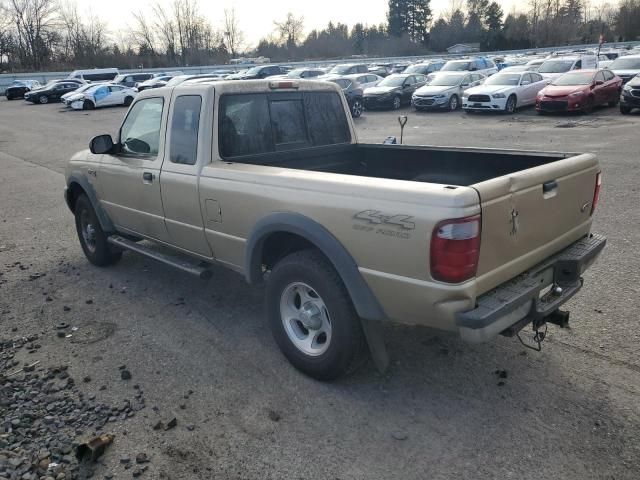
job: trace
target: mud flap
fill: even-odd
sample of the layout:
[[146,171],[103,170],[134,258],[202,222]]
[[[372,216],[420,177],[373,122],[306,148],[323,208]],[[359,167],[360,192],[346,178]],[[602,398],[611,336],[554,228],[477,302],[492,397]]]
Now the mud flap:
[[381,322],[369,320],[361,319],[362,328],[365,335],[371,356],[376,369],[382,374],[386,373],[389,365],[389,358],[382,332],[382,327]]

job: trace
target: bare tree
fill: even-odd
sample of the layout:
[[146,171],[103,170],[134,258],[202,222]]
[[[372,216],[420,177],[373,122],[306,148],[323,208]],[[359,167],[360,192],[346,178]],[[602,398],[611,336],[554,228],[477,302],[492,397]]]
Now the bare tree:
[[303,17],[296,18],[290,11],[283,22],[274,22],[279,38],[280,42],[290,48],[296,46],[301,39],[303,31]]
[[135,22],[135,26],[132,30],[132,35],[139,49],[146,51],[152,55],[156,55],[155,42],[155,36],[151,25],[149,24],[144,12],[141,11],[137,12],[133,12],[132,16]]
[[223,39],[224,44],[228,52],[235,57],[237,53],[241,50],[244,42],[244,34],[240,29],[238,20],[235,14],[235,7],[230,10],[226,9],[224,10]]
[[8,8],[15,25],[18,51],[23,64],[37,69],[41,69],[50,54],[47,50],[50,45],[49,38],[54,26],[56,6],[55,0],[10,0]]

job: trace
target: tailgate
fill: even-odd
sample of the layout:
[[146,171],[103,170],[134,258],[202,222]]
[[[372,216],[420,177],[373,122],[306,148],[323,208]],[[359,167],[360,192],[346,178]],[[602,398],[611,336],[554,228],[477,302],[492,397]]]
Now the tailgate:
[[596,157],[591,154],[582,154],[492,179],[473,185],[480,197],[482,212],[482,226],[480,255],[477,276],[479,295],[505,282],[577,240],[589,232],[591,224],[591,211],[596,179],[599,168]]

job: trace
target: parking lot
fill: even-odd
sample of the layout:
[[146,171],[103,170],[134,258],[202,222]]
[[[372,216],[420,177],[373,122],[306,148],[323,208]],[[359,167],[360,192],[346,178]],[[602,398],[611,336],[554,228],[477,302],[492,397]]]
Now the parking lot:
[[[331,479],[544,479],[548,478],[637,479],[640,468],[640,260],[637,250],[640,243],[640,113],[622,116],[617,108],[598,108],[590,115],[538,115],[530,108],[508,115],[400,111],[366,112],[355,123],[360,142],[381,143],[388,135],[400,136],[397,115],[408,115],[404,143],[467,146],[597,153],[602,166],[603,188],[593,228],[608,237],[607,249],[587,274],[584,289],[567,305],[572,312],[569,330],[552,327],[540,353],[524,349],[516,339],[500,338],[495,342],[471,347],[452,335],[421,328],[385,325],[385,336],[393,364],[382,376],[369,364],[345,380],[321,384],[298,373],[280,354],[265,323],[261,289],[247,286],[240,275],[218,268],[212,280],[202,281],[129,253],[114,267],[102,270],[87,263],[78,244],[72,217],[63,200],[64,164],[74,152],[86,148],[92,135],[116,132],[126,109],[113,108],[91,111],[68,111],[59,104],[37,105],[0,98],[0,339],[38,335],[36,352],[17,350],[19,364],[41,361],[38,368],[67,365],[80,390],[104,403],[119,404],[143,390],[146,407],[124,421],[108,422],[102,431],[117,436],[97,466],[95,478],[130,478],[121,459],[144,450],[151,460],[146,478]],[[63,321],[76,328],[69,338],[57,337],[55,326]],[[178,426],[166,431],[153,426],[175,417]],[[133,378],[123,382],[119,368],[126,365]]]

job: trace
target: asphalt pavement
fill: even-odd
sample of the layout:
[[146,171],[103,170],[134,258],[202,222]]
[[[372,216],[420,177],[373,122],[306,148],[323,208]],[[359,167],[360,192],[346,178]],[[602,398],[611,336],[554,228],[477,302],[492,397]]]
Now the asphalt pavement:
[[[408,115],[404,143],[568,151],[596,151],[603,169],[603,188],[593,230],[608,235],[607,249],[585,276],[585,288],[566,306],[571,310],[570,330],[551,327],[540,354],[523,348],[516,339],[500,338],[489,344],[472,346],[462,343],[456,336],[424,328],[388,325],[384,331],[392,362],[389,372],[382,376],[369,364],[343,381],[322,383],[309,379],[291,367],[277,349],[265,321],[262,289],[248,286],[240,275],[220,268],[205,282],[130,253],[114,267],[101,269],[88,264],[77,241],[73,219],[62,198],[64,164],[75,151],[85,148],[93,135],[116,132],[126,110],[67,111],[58,104],[34,105],[1,99],[0,104],[0,340],[38,335],[38,349],[16,349],[14,368],[39,361],[35,374],[55,365],[65,365],[83,395],[115,406],[143,391],[145,406],[129,417],[77,433],[77,441],[104,431],[116,437],[95,466],[95,478],[130,478],[133,472],[122,459],[144,452],[150,460],[141,478],[192,479],[638,479],[640,470],[640,257],[640,137],[640,114],[623,116],[614,108],[598,109],[591,115],[538,116],[529,108],[512,115],[467,115],[463,113],[367,112],[355,122],[360,141],[378,142],[390,135],[399,136],[398,114]],[[6,420],[12,407],[0,401],[0,418]],[[133,378],[123,381],[119,367],[126,367]],[[69,325],[62,337],[56,334],[61,321]],[[176,418],[175,428],[155,428]]]

